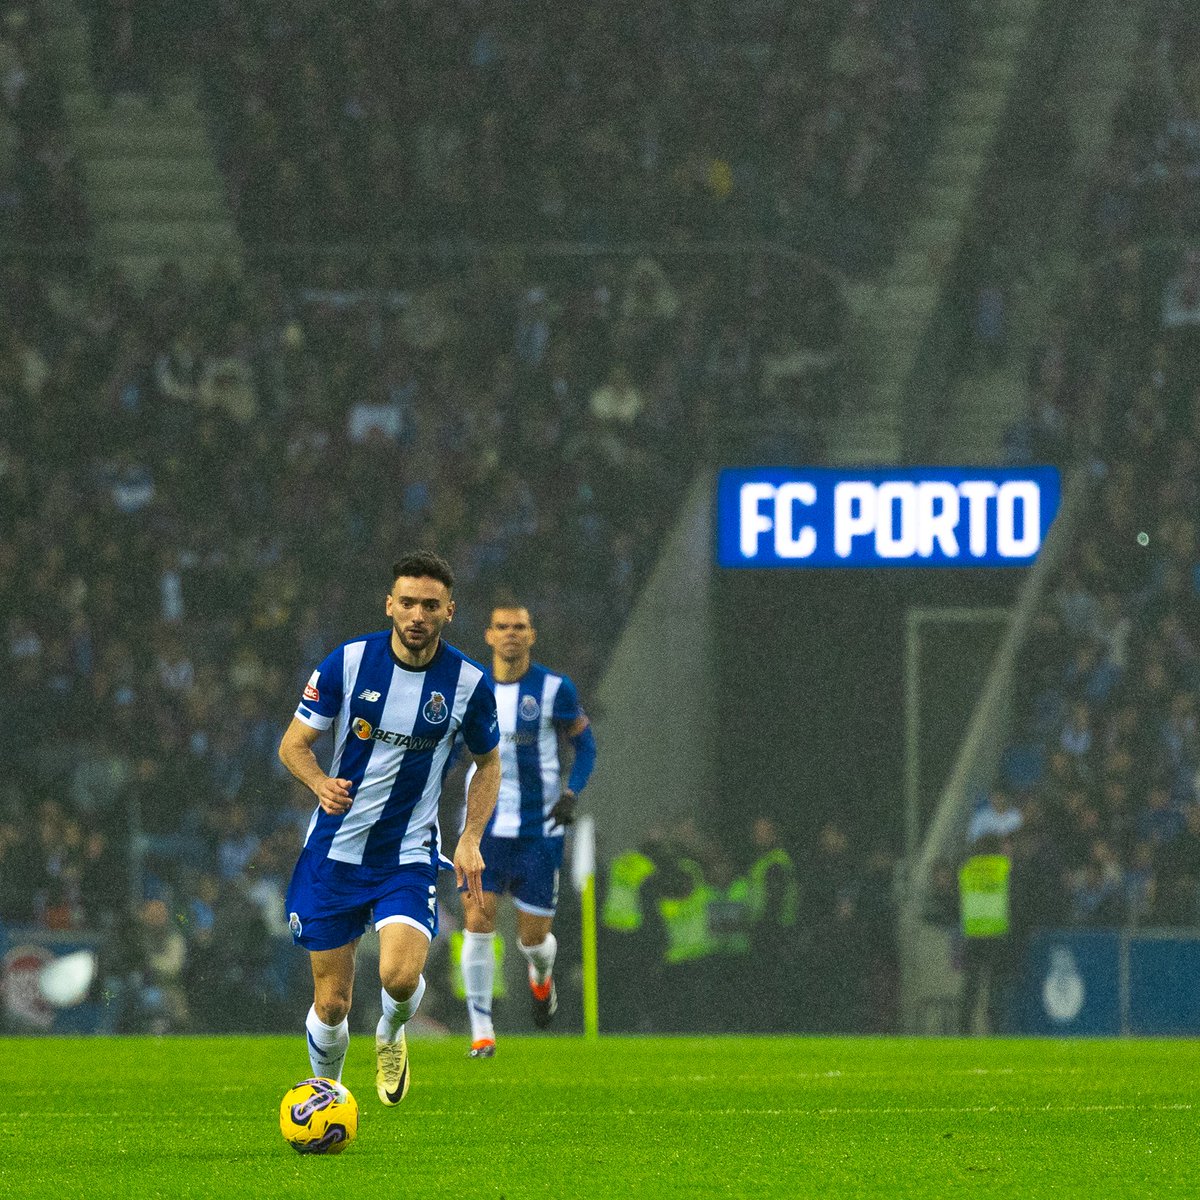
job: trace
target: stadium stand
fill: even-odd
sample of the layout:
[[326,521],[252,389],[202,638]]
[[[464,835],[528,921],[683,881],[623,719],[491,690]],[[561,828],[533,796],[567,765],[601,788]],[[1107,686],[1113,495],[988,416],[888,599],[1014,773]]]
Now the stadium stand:
[[222,5],[218,36],[201,43],[208,104],[244,237],[252,247],[327,241],[330,228],[343,240],[581,241],[593,244],[765,238],[820,254],[844,269],[877,267],[901,212],[896,196],[928,148],[938,102],[961,55],[969,24],[962,6],[934,0],[883,0],[870,4],[677,3],[486,5],[408,1],[300,11],[284,3]]
[[1004,757],[1001,786],[1018,800],[1017,852],[1041,877],[1031,924],[1176,926],[1200,923],[1200,806],[1198,802],[1200,625],[1197,620],[1196,464],[1200,434],[1197,381],[1200,364],[1195,113],[1200,62],[1200,22],[1188,6],[1165,1],[1150,8],[1137,79],[1115,114],[1112,145],[1093,186],[1089,207],[1090,259],[1079,284],[1072,320],[1062,315],[1047,329],[1029,365],[1029,418],[1012,444],[1030,446],[1035,460],[1084,461],[1097,478],[1090,517],[1024,651],[1019,729]]
[[41,8],[32,3],[10,2],[0,7],[0,246],[54,243],[73,248],[63,261],[80,260],[89,228],[81,197],[76,158],[64,135],[63,115],[53,71],[44,48]]

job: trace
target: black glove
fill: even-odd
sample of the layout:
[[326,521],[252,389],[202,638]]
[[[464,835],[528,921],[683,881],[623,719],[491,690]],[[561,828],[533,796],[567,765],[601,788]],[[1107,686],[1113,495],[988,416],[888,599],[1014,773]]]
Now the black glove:
[[573,824],[575,817],[575,810],[577,803],[577,795],[569,790],[563,790],[559,799],[551,811],[550,818],[555,824],[565,827]]

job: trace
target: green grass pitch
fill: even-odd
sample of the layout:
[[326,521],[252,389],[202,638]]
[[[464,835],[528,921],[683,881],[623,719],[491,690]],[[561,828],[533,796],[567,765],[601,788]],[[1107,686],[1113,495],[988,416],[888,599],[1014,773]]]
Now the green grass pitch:
[[1151,1197],[1199,1195],[1196,1092],[1200,1074],[1200,1043],[1179,1041],[1100,1041],[824,1039],[650,1039],[502,1038],[496,1060],[467,1061],[462,1039],[412,1042],[412,1089],[402,1106],[385,1110],[374,1096],[371,1040],[354,1039],[344,1075],[362,1110],[358,1141],[339,1157],[301,1158],[281,1141],[277,1107],[285,1088],[309,1074],[302,1036],[287,1037],[0,1041],[0,1106],[6,1145],[0,1159],[2,1197],[268,1197],[492,1200],[592,1197],[978,1197]]

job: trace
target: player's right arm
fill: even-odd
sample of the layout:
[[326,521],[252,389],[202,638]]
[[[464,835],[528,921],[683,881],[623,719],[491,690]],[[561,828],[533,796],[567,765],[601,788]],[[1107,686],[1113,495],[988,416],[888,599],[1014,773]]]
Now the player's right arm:
[[497,801],[501,776],[498,721],[495,696],[485,679],[480,679],[467,705],[461,730],[464,744],[474,763],[474,769],[468,785],[466,818],[453,859],[459,890],[466,890],[476,903],[482,903],[481,875],[485,865],[480,848],[480,843]]
[[467,891],[474,902],[482,904],[482,872],[485,865],[480,848],[480,843],[497,801],[501,774],[499,749],[493,748],[484,754],[472,756],[476,767],[468,787],[466,819],[455,852],[453,860],[459,889]]
[[279,748],[279,758],[292,775],[313,792],[322,810],[333,816],[344,814],[352,803],[351,789],[352,781],[328,776],[319,765],[313,747],[322,730],[317,729],[294,717],[284,735]]

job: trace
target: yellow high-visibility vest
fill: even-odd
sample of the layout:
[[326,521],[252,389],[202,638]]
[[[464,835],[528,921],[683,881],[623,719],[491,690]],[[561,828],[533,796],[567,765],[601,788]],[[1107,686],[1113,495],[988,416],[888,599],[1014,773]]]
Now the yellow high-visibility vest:
[[638,932],[644,921],[640,892],[642,885],[657,872],[654,863],[646,856],[636,851],[629,851],[614,858],[610,863],[608,884],[602,918],[605,927],[616,932]]
[[758,922],[764,917],[767,897],[766,881],[769,872],[776,868],[783,868],[785,882],[780,911],[777,915],[778,926],[793,927],[798,919],[799,896],[796,873],[793,861],[783,848],[776,848],[761,856],[751,867],[747,875],[748,895],[753,921]]
[[680,860],[680,869],[693,880],[692,891],[684,898],[660,898],[659,908],[667,934],[667,946],[664,957],[668,964],[677,964],[705,957],[715,952],[720,947],[710,932],[708,913],[709,904],[717,895],[716,890],[704,882],[700,866],[690,860]]
[[980,938],[1005,936],[1009,929],[1009,879],[1011,868],[1010,859],[1004,855],[977,855],[968,860],[960,869],[959,878],[962,931],[965,937]]

